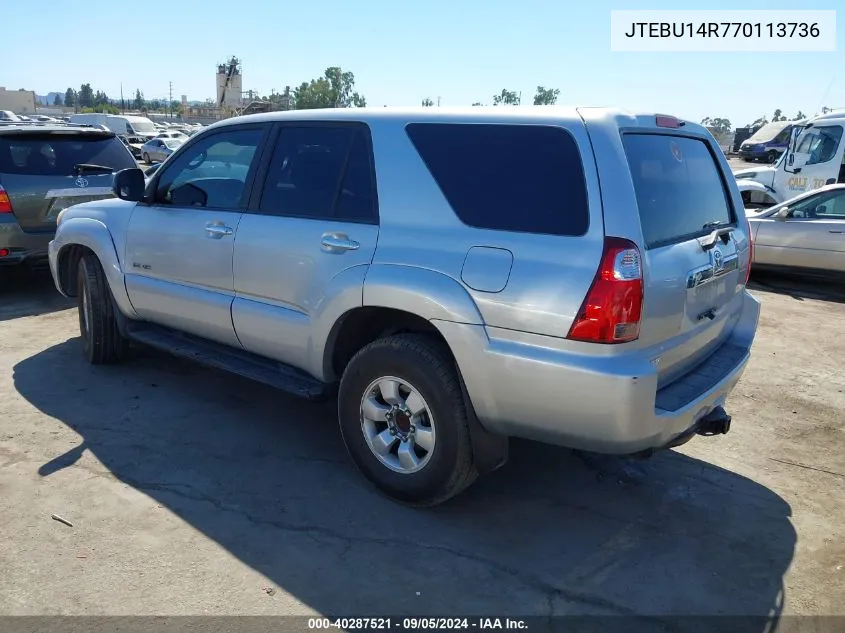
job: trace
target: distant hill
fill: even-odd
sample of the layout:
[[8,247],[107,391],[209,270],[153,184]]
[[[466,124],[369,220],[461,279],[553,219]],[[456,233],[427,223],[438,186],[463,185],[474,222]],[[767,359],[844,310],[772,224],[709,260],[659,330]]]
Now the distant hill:
[[53,105],[56,95],[61,94],[64,98],[64,92],[50,92],[44,96],[40,95],[36,95],[36,100],[38,104],[45,105]]

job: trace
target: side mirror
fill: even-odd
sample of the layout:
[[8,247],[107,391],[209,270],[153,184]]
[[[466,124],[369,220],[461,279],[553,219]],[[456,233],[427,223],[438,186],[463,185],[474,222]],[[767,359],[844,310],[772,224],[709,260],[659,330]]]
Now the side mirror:
[[127,168],[116,173],[113,181],[112,190],[115,196],[120,199],[135,202],[140,201],[144,195],[145,187],[144,173],[138,168]]
[[781,209],[775,214],[774,218],[782,221],[787,219],[791,210],[788,206]]

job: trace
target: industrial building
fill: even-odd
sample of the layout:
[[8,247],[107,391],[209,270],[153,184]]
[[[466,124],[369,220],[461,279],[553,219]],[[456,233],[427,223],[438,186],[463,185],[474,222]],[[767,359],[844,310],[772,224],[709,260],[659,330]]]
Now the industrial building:
[[18,90],[8,90],[4,87],[0,86],[0,110],[7,110],[17,114],[34,114],[36,111],[36,95],[34,91],[22,89]]

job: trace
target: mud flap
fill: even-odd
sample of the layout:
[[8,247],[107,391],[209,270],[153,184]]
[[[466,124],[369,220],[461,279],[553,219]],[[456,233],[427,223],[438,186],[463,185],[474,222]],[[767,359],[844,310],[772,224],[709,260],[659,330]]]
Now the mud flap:
[[456,364],[462,394],[466,408],[475,468],[480,475],[488,474],[502,467],[507,463],[509,456],[509,437],[492,433],[484,429],[477,417],[459,368]]

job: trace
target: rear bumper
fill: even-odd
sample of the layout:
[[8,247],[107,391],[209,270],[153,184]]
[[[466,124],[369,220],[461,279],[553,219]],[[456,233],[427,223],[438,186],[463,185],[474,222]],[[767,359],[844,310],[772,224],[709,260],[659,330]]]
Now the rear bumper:
[[0,266],[13,266],[22,264],[29,265],[46,265],[47,261],[48,245],[54,235],[53,231],[33,233],[24,232],[14,218],[9,218],[10,221],[0,221],[0,249],[6,249],[11,252],[4,257],[0,257]]
[[601,453],[630,454],[673,445],[696,429],[702,419],[724,403],[746,368],[759,316],[759,302],[745,291],[742,313],[729,339],[695,370],[663,389],[658,389],[657,370],[649,361],[571,353],[537,345],[495,338],[496,331],[479,326],[440,322],[435,323],[452,347],[479,420],[491,432]]

